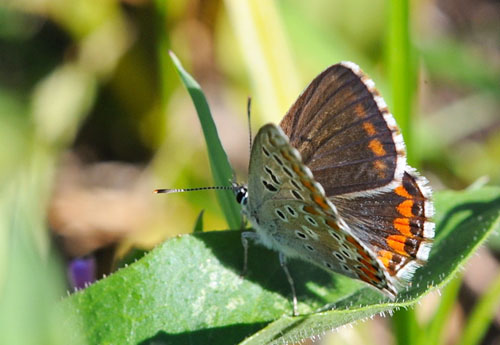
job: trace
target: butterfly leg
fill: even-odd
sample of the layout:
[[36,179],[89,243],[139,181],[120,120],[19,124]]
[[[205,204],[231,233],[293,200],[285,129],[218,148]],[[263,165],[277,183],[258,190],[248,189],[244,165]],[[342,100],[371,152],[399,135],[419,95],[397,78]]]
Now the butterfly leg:
[[291,288],[292,292],[293,300],[293,316],[297,316],[298,315],[297,308],[297,300],[295,288],[293,279],[289,272],[288,268],[286,264],[286,258],[284,254],[280,252],[279,255],[280,264],[284,271]]
[[259,238],[258,237],[257,233],[250,231],[245,231],[241,233],[241,241],[243,246],[244,252],[244,258],[243,269],[241,275],[241,277],[245,276],[247,272],[248,256],[248,239],[256,240]]

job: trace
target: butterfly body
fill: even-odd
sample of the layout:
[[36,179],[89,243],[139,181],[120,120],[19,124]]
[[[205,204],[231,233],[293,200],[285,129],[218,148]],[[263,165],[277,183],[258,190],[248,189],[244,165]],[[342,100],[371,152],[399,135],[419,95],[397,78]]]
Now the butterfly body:
[[256,135],[251,153],[246,197],[240,199],[244,213],[255,229],[258,241],[286,257],[296,257],[326,269],[363,281],[393,297],[410,282],[415,270],[424,264],[429,254],[434,233],[432,224],[429,220],[433,212],[430,191],[425,182],[406,162],[404,144],[400,133],[382,98],[377,93],[372,82],[353,63],[342,63],[330,67],[320,74],[304,91],[278,126],[271,124],[263,126]]

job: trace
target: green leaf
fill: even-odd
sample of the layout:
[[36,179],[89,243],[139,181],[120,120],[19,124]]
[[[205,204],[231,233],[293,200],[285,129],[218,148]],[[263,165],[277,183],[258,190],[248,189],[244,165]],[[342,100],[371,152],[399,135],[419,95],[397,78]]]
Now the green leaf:
[[240,275],[243,259],[243,252],[238,231],[208,232],[182,236],[168,240],[138,261],[65,300],[63,306],[73,311],[75,321],[84,329],[91,344],[147,344],[151,343],[172,344],[233,344],[242,341],[244,345],[294,342],[379,313],[391,313],[393,309],[410,306],[433,288],[442,286],[453,277],[459,268],[500,222],[500,188],[489,187],[473,191],[454,192],[450,191],[436,193],[437,222],[436,239],[428,264],[417,272],[411,287],[394,302],[389,302],[378,292],[364,284],[336,274],[330,274],[309,264],[298,261],[290,261],[289,268],[295,280],[301,316],[291,318],[290,288],[279,265],[277,254],[257,245],[251,245],[249,253],[249,273],[243,280]]
[[[230,186],[233,176],[231,167],[227,156],[222,146],[206,99],[199,85],[190,74],[185,71],[180,62],[173,52],[169,53],[176,69],[184,85],[187,89],[195,106],[206,141],[210,164],[211,169],[215,184],[219,186]],[[217,198],[230,228],[237,229],[241,227],[240,207],[236,202],[232,190],[216,190]]]
[[193,232],[203,232],[203,220],[204,210],[201,210],[196,220],[193,230]]

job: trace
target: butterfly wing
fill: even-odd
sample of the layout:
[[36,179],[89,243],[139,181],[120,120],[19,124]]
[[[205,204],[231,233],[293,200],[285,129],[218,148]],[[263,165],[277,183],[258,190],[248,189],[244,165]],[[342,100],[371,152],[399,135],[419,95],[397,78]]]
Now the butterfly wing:
[[331,66],[317,76],[303,92],[279,124],[290,139],[290,143],[301,152],[303,161],[311,170],[315,178],[324,188],[327,196],[349,193],[359,192],[384,186],[401,179],[406,164],[404,144],[400,133],[383,100],[374,89],[374,83],[360,72],[359,67],[351,63],[344,63]]
[[384,270],[377,260],[354,236],[339,216],[335,207],[325,196],[323,188],[312,177],[310,170],[302,163],[300,155],[289,143],[287,138],[278,126],[270,124],[261,128],[255,138],[251,154],[248,190],[248,203],[245,210],[264,245],[279,251],[290,257],[299,257],[322,267],[366,282],[392,295],[397,293],[386,276]]
[[418,175],[414,170],[406,171],[401,182],[393,190],[350,198],[335,197],[331,199],[354,234],[374,252],[389,274],[395,285],[402,287],[411,279],[416,269],[426,263],[431,248],[434,235],[434,224],[428,219],[434,214],[433,206],[430,200],[431,192],[426,185],[426,180]]
[[373,82],[354,63],[341,63],[330,67],[313,80],[289,111],[280,125],[288,136],[292,145],[298,149],[305,163],[311,170],[314,177],[323,187],[329,200],[334,204],[356,238],[374,255],[389,275],[389,279],[398,289],[406,285],[413,275],[415,270],[427,260],[434,235],[434,225],[429,219],[433,214],[430,189],[426,185],[426,181],[406,164],[404,143],[398,128],[384,101],[376,90]]

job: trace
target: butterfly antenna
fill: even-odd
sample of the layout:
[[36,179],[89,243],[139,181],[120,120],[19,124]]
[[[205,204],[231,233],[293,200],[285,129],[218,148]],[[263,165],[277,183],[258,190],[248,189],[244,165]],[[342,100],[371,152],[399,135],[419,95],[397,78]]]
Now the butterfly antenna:
[[156,194],[162,193],[167,194],[183,192],[201,191],[204,190],[234,190],[235,186],[209,186],[207,187],[188,188],[180,189],[156,189],[152,192]]
[[251,98],[249,95],[247,102],[247,117],[249,136],[249,150],[251,153],[252,145],[252,138],[251,119]]

